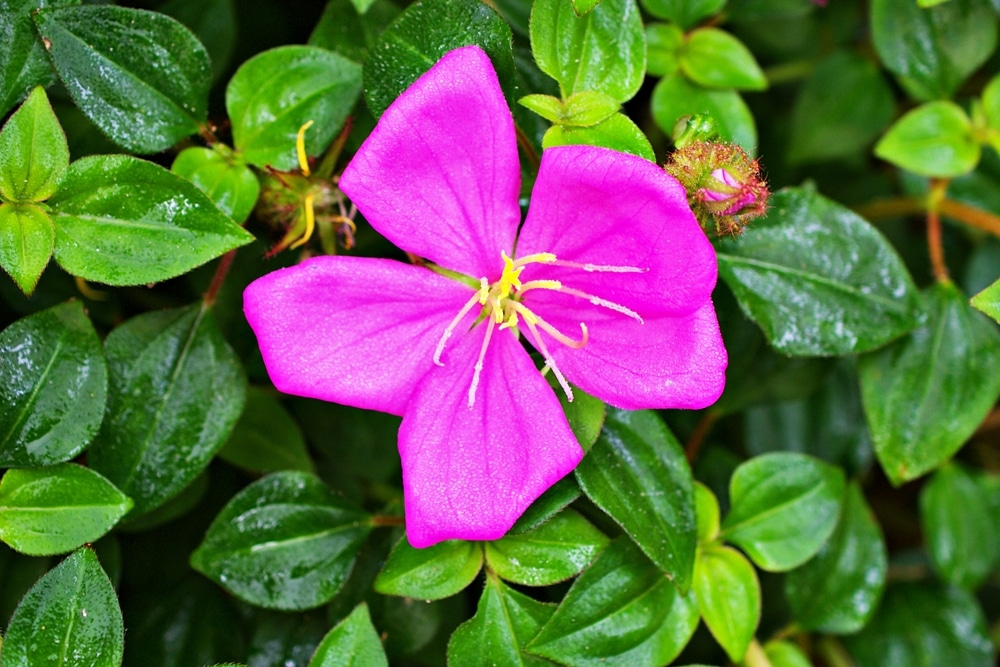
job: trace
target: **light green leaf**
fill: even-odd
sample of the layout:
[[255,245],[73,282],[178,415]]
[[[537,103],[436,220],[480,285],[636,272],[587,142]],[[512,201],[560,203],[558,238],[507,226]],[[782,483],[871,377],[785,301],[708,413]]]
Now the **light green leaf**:
[[388,667],[388,661],[380,639],[372,624],[367,605],[362,603],[346,618],[334,627],[323,639],[309,663],[309,667]]
[[14,204],[2,203],[0,207],[0,265],[13,279],[24,294],[30,296],[34,290],[53,253],[55,234],[52,218],[41,208],[32,204]]
[[642,5],[651,15],[677,24],[682,28],[686,30],[706,18],[719,13],[726,4],[727,0],[642,0]]
[[655,161],[655,155],[649,142],[645,135],[631,119],[621,113],[615,113],[602,122],[590,127],[574,127],[554,126],[545,133],[542,143],[544,148],[563,145],[589,145],[605,147],[639,156],[650,161]]
[[978,165],[981,150],[979,142],[975,138],[971,122],[962,108],[948,100],[927,103],[907,113],[894,124],[876,145],[874,151],[877,156],[902,168],[924,176],[948,178],[962,175],[972,171]]
[[236,156],[224,154],[222,149],[212,149],[200,147],[189,147],[178,154],[171,167],[172,172],[190,181],[200,188],[220,209],[238,223],[243,223],[251,213],[257,201],[260,191],[260,184],[255,174],[244,164],[236,159]]
[[0,197],[12,202],[42,201],[49,198],[57,189],[69,164],[69,151],[65,135],[43,89],[37,86],[14,114],[8,120],[0,133]]
[[733,662],[741,662],[761,618],[761,595],[760,586],[755,570],[742,554],[729,547],[714,546],[699,553],[695,568],[693,590],[697,599],[698,609],[708,628]]
[[655,122],[670,137],[678,120],[686,115],[705,114],[711,116],[722,139],[738,144],[751,154],[756,152],[757,134],[754,118],[738,93],[733,90],[712,90],[700,87],[690,81],[680,71],[665,77],[658,82],[652,93],[651,110]]
[[414,549],[404,536],[395,546],[374,582],[374,589],[383,594],[403,596],[426,600],[434,600],[449,597],[466,588],[479,573],[483,562],[483,548],[476,542],[456,540],[442,542],[424,549]]
[[645,33],[647,45],[647,73],[652,76],[669,76],[674,74],[680,66],[680,53],[685,41],[685,35],[678,25],[671,23],[649,23],[645,29]]
[[686,40],[679,53],[680,67],[691,80],[700,85],[711,88],[754,90],[759,91],[767,88],[767,80],[752,53],[735,36],[716,28],[700,28],[687,35]]

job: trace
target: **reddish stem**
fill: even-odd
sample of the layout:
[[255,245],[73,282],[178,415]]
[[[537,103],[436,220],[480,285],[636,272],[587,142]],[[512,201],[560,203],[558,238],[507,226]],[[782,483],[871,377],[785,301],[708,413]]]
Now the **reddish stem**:
[[710,432],[718,418],[718,416],[716,412],[710,410],[704,413],[688,440],[685,447],[685,455],[689,463],[693,463],[696,458],[703,444],[708,433]]
[[209,286],[203,297],[204,302],[207,307],[211,307],[214,303],[225,279],[235,258],[236,250],[234,249],[225,254],[220,261],[215,273]]

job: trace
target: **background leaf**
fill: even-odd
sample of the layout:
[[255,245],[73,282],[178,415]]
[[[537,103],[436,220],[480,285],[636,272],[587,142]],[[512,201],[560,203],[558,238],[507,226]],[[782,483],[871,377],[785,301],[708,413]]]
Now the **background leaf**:
[[711,116],[722,139],[738,144],[752,155],[756,153],[757,133],[754,117],[738,93],[733,90],[712,90],[698,86],[689,81],[680,71],[661,79],[652,91],[651,112],[656,123],[666,135],[670,136],[675,125],[682,116],[704,114]]
[[685,75],[698,85],[713,88],[751,90],[763,90],[767,88],[767,79],[753,55],[735,36],[716,28],[700,28],[688,34],[679,54],[679,64]]
[[315,466],[310,456],[300,427],[272,393],[263,389],[251,386],[247,388],[246,401],[242,413],[226,443],[218,454],[221,459],[250,471],[262,473],[284,470],[300,470],[306,472],[315,472]]
[[35,30],[31,15],[35,9],[54,6],[78,5],[80,0],[1,0],[0,5],[0,32],[5,38],[5,48],[0,49],[0,117],[4,116],[37,85],[48,86],[57,79],[41,40]]
[[326,635],[310,661],[309,667],[388,667],[388,662],[380,640],[372,623],[366,604],[361,604],[346,618],[337,625]]
[[226,156],[220,150],[198,147],[188,147],[178,154],[171,167],[172,172],[190,181],[200,188],[220,209],[238,223],[243,223],[253,210],[260,192],[260,184],[255,174],[235,156]]
[[682,28],[688,29],[700,21],[721,11],[726,4],[727,0],[643,0],[641,4],[645,10],[655,17],[676,23]]
[[909,112],[896,122],[875,146],[875,155],[900,167],[921,175],[935,177],[955,177],[972,171],[978,162],[980,155],[980,146],[975,136],[971,122],[960,106],[946,100],[927,103]]

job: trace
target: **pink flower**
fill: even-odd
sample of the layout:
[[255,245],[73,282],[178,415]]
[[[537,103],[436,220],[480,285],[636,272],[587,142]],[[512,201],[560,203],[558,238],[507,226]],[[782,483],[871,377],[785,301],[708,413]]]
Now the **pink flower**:
[[245,309],[275,386],[285,392],[403,416],[398,446],[402,458],[407,535],[412,546],[423,547],[448,539],[490,540],[500,538],[534,499],[575,467],[583,455],[555,394],[521,343],[529,342],[570,397],[570,383],[620,408],[704,408],[723,391],[726,356],[710,297],[717,271],[714,251],[689,210],[684,189],[657,166],[642,159],[602,148],[575,145],[545,150],[526,220],[520,230],[520,173],[513,121],[490,61],[477,46],[450,51],[391,105],[340,179],[340,186],[374,228],[396,245],[441,267],[429,269],[390,260],[352,257],[318,257],[258,279],[245,291]]
[[711,177],[716,181],[716,185],[710,185],[702,190],[702,196],[705,201],[712,202],[721,202],[725,208],[717,213],[721,215],[732,215],[740,212],[756,203],[757,199],[754,194],[746,188],[724,168],[717,168],[711,172]]

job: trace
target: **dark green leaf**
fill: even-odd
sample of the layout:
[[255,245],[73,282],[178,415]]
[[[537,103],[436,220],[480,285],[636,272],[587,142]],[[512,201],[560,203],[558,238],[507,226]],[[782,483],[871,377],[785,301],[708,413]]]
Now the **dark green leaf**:
[[624,528],[641,548],[683,592],[690,586],[696,546],[696,525],[693,484],[690,469],[680,445],[658,417],[652,412],[631,412],[609,409],[607,421],[598,441],[576,469],[576,475],[585,494]]
[[532,586],[545,586],[554,584],[574,576],[590,565],[600,552],[608,543],[608,538],[577,512],[568,509],[561,512],[545,523],[530,532],[506,536],[502,539],[484,544],[487,566],[501,578],[518,584]]
[[712,634],[733,662],[741,662],[761,618],[761,593],[756,571],[743,555],[731,547],[715,546],[700,552],[696,562],[693,588],[700,613]]
[[260,184],[254,173],[234,156],[226,156],[218,147],[222,144],[216,144],[216,150],[200,147],[189,147],[178,154],[171,167],[172,172],[190,181],[200,188],[219,208],[236,222],[243,223],[252,211],[257,201],[260,190]]
[[60,189],[49,202],[56,227],[55,256],[58,263],[70,273],[88,280],[114,285],[133,285],[161,281],[184,273],[232,249],[252,241],[253,237],[220,211],[202,191],[187,181],[154,164],[125,155],[87,157],[72,163]]
[[1000,395],[1000,339],[995,324],[971,308],[955,285],[949,283],[935,285],[927,295],[928,318],[926,324],[890,346],[861,358],[859,365],[863,404],[874,442],[877,457],[890,480],[897,485],[920,476],[950,458],[976,429]]
[[131,508],[132,501],[96,472],[78,465],[66,463],[51,467],[8,470],[0,481],[0,539],[21,553],[38,556],[66,553],[100,538]]
[[373,48],[382,32],[401,11],[391,0],[375,0],[365,13],[360,14],[350,0],[331,0],[327,4],[321,17],[309,38],[310,45],[336,52],[358,63],[364,63],[369,52]]
[[609,666],[664,665],[674,659],[688,642],[698,623],[697,605],[692,595],[683,596],[626,536],[614,541],[575,582],[556,611],[528,647],[528,651],[573,666]]
[[395,98],[428,70],[448,51],[464,46],[478,45],[488,54],[509,101],[513,92],[514,66],[511,47],[512,35],[509,25],[490,7],[478,0],[420,0],[410,6],[386,29],[364,65],[365,99],[373,115],[378,118]]
[[57,189],[69,164],[69,151],[65,135],[43,89],[37,86],[14,114],[8,119],[0,133],[0,197],[10,201],[42,201],[49,198]]
[[55,234],[53,223],[48,214],[41,208],[32,204],[16,204],[0,203],[0,265],[11,277],[25,295],[32,295],[40,277],[53,253]]
[[680,51],[684,43],[685,36],[680,27],[671,23],[652,23],[646,26],[645,31],[647,46],[647,73],[652,76],[672,76],[680,66]]
[[243,407],[247,381],[234,352],[222,338],[208,309],[199,303],[187,308],[152,312],[141,315],[116,328],[105,341],[110,376],[108,407],[104,423],[89,453],[89,463],[135,501],[132,516],[144,515],[173,497],[196,478],[227,439]]
[[998,280],[974,296],[970,301],[971,305],[1000,323],[1000,280]]
[[656,123],[669,137],[678,120],[686,115],[707,114],[714,120],[721,138],[740,145],[751,154],[756,152],[757,134],[754,118],[738,93],[733,90],[712,90],[700,87],[690,81],[680,72],[664,77],[652,91],[651,112]]
[[704,19],[719,13],[726,4],[727,0],[642,0],[642,6],[655,17],[676,23],[683,29],[687,29]]
[[315,472],[315,467],[307,449],[301,430],[295,421],[271,392],[257,387],[249,387],[243,412],[226,444],[219,452],[219,457],[232,464],[254,472],[263,473],[284,470],[300,470],[306,472]]
[[84,6],[41,10],[33,15],[39,32],[45,41],[54,66],[77,106],[111,139],[125,148],[136,152],[153,153],[168,148],[197,131],[206,118],[208,89],[210,84],[210,61],[205,48],[185,26],[166,15],[143,10],[105,5]]
[[853,482],[848,488],[840,519],[834,532],[815,557],[800,567],[788,573],[785,580],[785,592],[796,623],[804,629],[836,634],[851,634],[863,628],[875,611],[885,583],[887,568],[886,547],[879,527],[865,501],[858,484]]
[[486,577],[486,584],[475,615],[454,632],[448,646],[448,665],[452,667],[491,667],[495,665],[506,665],[520,667],[551,665],[550,661],[524,653],[524,646],[535,637],[554,612],[555,606],[539,602],[507,586],[495,576]]
[[956,177],[972,171],[980,159],[980,145],[975,136],[971,121],[961,107],[949,101],[936,101],[927,103],[907,113],[894,124],[876,145],[874,151],[877,156],[900,167],[921,175],[935,177]]
[[18,321],[0,333],[0,466],[11,467],[51,465],[71,459],[86,447],[100,426],[104,411],[107,382],[107,370],[98,338],[80,303],[76,301],[62,304]]
[[293,614],[273,612],[263,612],[256,615],[247,658],[247,662],[250,667],[270,667],[279,665],[283,667],[305,667],[318,648],[329,626],[322,618],[320,614]]
[[396,545],[376,579],[374,585],[375,590],[383,594],[396,595],[426,600],[441,599],[455,594],[467,587],[480,571],[483,561],[483,548],[476,542],[455,540],[442,542],[424,549],[414,549],[404,536]]
[[244,601],[263,607],[291,610],[306,609],[325,604],[336,594],[352,568],[358,548],[372,528],[365,514],[343,503],[317,478],[306,473],[287,471],[272,474],[248,486],[231,500],[212,523],[202,543],[190,558],[192,566]]
[[122,617],[114,591],[95,554],[90,548],[84,548],[72,554],[39,580],[26,594],[14,614],[3,642],[1,664],[5,667],[118,667],[122,660],[124,631]]
[[567,475],[552,486],[529,507],[508,532],[508,536],[524,533],[534,529],[549,520],[565,507],[574,501],[581,495],[581,491],[574,475]]
[[607,119],[591,127],[574,127],[554,126],[545,133],[542,144],[544,148],[563,145],[589,145],[600,146],[639,156],[650,161],[655,161],[655,155],[647,137],[631,119],[621,113],[615,113]]
[[316,47],[292,45],[275,48],[257,55],[243,64],[230,81],[226,90],[226,107],[232,123],[234,145],[248,163],[262,167],[269,166],[280,171],[291,171],[297,168],[296,139],[301,127],[310,121],[314,123],[304,134],[306,154],[312,156],[320,155],[329,146],[343,125],[358,98],[361,88],[361,66],[336,53]]
[[741,237],[721,243],[719,255],[719,273],[733,291],[746,315],[758,323],[775,349],[793,355],[838,355],[875,349],[917,325],[920,299],[913,282],[893,248],[871,225],[851,211],[815,193],[799,189],[786,189],[773,196],[768,216]]
[[4,48],[0,50],[0,117],[5,116],[10,109],[37,85],[46,86],[54,82],[56,77],[42,42],[35,29],[30,14],[38,8],[79,4],[79,0],[0,0],[0,35],[4,36]]
[[353,612],[330,631],[324,638],[309,663],[309,667],[388,667],[388,662],[378,634],[372,624],[367,605],[361,603]]
[[732,35],[719,29],[710,27],[697,29],[689,34],[679,53],[680,67],[687,76],[697,84],[711,88],[755,90],[763,90],[767,88],[767,80],[753,55],[741,41]]
[[895,102],[891,88],[874,63],[858,54],[838,50],[820,63],[805,82],[796,100],[792,118],[788,157],[791,163],[805,163],[857,156],[886,128],[893,117]]
[[896,75],[910,94],[921,100],[950,97],[967,77],[981,65],[993,51],[997,42],[997,24],[995,12],[988,0],[954,0],[925,10],[910,0],[874,0],[871,7],[872,38],[882,63]]
[[572,4],[558,0],[535,0],[532,10],[530,35],[532,50],[540,69],[558,82],[564,100],[578,91],[595,91],[604,93],[619,102],[625,102],[634,96],[641,85],[645,71],[645,41],[641,18],[635,0],[605,0],[584,16],[578,16]]
[[927,579],[921,582],[899,582],[889,586],[875,616],[862,632],[843,638],[858,667],[899,667],[960,665],[964,667],[989,667],[994,664],[993,647],[982,612],[974,598],[968,592]]
[[210,57],[213,80],[217,80],[226,72],[233,53],[237,30],[237,20],[234,0],[171,0],[159,7],[159,11],[176,19],[189,28],[203,44]]
[[574,400],[570,401],[567,395],[559,386],[553,374],[547,374],[546,379],[555,391],[565,414],[568,422],[581,447],[585,452],[589,450],[597,439],[605,420],[606,406],[602,401],[573,386]]
[[949,464],[942,467],[921,490],[920,501],[921,521],[932,564],[945,581],[967,589],[976,589],[990,572],[1000,553],[1000,536],[991,514],[988,496],[972,477],[957,464]]
[[758,456],[741,465],[734,474],[730,486],[731,508],[722,525],[722,538],[738,546],[761,568],[770,571],[786,571],[803,563],[814,555],[827,540],[837,524],[845,488],[845,477],[841,469],[811,457],[795,453],[783,452]]

